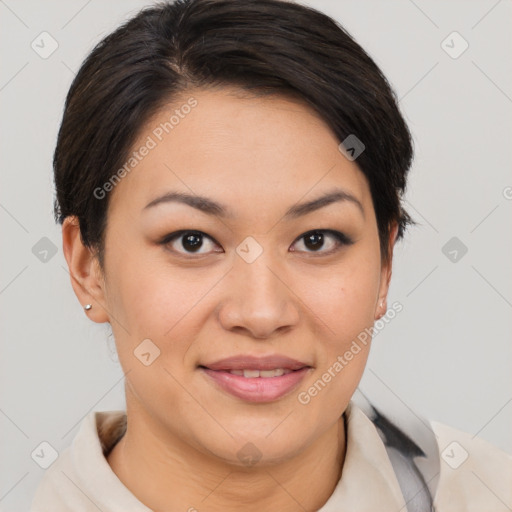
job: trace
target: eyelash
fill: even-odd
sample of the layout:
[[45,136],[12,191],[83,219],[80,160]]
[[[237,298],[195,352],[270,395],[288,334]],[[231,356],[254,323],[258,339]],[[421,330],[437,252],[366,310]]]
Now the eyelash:
[[[335,253],[345,246],[351,245],[355,242],[349,237],[343,233],[335,230],[327,229],[316,229],[305,232],[294,241],[294,244],[310,235],[318,233],[331,235],[336,240],[336,247],[328,251],[301,251],[314,256],[317,254],[322,256],[327,256]],[[194,234],[194,235],[208,238],[218,245],[219,245],[212,237],[201,231],[188,229],[190,230],[181,230],[169,234],[159,241],[159,245],[167,246],[173,241],[181,237],[186,234]],[[205,254],[189,253],[182,253],[171,249],[171,251],[180,255],[181,256],[187,255],[193,257],[191,258],[205,256]]]

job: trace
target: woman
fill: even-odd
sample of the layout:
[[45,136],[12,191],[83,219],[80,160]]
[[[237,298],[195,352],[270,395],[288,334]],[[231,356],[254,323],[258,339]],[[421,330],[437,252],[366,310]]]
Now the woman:
[[[403,485],[376,425],[352,399],[364,370],[370,345],[360,339],[386,313],[394,245],[411,221],[401,202],[413,154],[410,134],[387,81],[370,57],[339,25],[322,13],[291,2],[276,0],[181,0],[146,9],[102,41],[84,62],[69,91],[55,153],[56,217],[62,223],[63,247],[76,294],[92,322],[110,322],[125,378],[126,411],[92,411],[71,445],[47,471],[33,502],[32,511],[209,511],[232,510],[257,511],[420,510]],[[512,503],[510,492],[511,458],[488,444],[442,425],[433,424],[439,453],[448,448],[453,464],[441,463],[433,477],[439,481],[433,501],[437,510],[508,510]]]

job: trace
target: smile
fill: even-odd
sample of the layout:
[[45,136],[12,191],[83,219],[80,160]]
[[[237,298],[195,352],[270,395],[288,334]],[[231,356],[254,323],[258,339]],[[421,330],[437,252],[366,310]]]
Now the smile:
[[294,370],[279,368],[271,370],[256,370],[252,369],[236,370],[214,370],[204,367],[198,367],[207,378],[208,382],[220,390],[245,401],[250,402],[269,402],[277,400],[288,394],[299,385],[312,368],[308,367],[304,367],[300,369]]

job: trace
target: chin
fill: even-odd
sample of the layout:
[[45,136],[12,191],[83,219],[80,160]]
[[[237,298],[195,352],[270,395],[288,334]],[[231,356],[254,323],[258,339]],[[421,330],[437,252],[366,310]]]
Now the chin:
[[[314,436],[314,432],[308,437],[306,432],[298,430],[296,426],[284,428],[279,432],[278,422],[273,422],[272,428],[266,424],[261,430],[265,432],[261,434],[255,433],[254,422],[243,426],[238,425],[236,431],[233,426],[225,425],[227,431],[233,434],[233,438],[222,437],[216,439],[212,444],[212,438],[204,439],[203,447],[205,451],[230,465],[245,468],[277,465],[293,458],[307,447],[309,438]],[[300,438],[291,432],[302,434]]]

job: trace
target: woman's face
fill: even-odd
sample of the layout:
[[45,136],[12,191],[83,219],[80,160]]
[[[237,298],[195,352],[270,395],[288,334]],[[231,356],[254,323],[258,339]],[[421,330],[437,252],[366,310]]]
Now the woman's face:
[[[195,90],[151,119],[134,145],[135,159],[127,165],[111,195],[105,246],[105,280],[92,287],[92,320],[111,323],[122,368],[126,374],[127,409],[134,425],[136,415],[169,440],[178,439],[203,453],[237,464],[245,464],[244,455],[272,462],[296,456],[338,422],[360,380],[370,347],[358,342],[359,352],[352,342],[383,313],[391,269],[381,264],[377,226],[368,183],[356,164],[341,154],[336,137],[314,112],[299,103],[281,97],[241,98],[231,88],[206,91]],[[283,369],[274,374],[243,373],[243,369]],[[336,192],[339,199],[322,205],[313,201]],[[189,204],[172,198],[172,194],[187,195]]]

